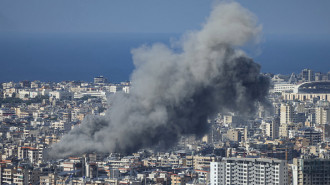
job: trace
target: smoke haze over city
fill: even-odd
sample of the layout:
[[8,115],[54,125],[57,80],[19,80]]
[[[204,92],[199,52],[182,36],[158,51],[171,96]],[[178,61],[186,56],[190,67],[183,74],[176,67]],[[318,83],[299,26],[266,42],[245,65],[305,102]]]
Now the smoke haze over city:
[[52,146],[51,156],[60,157],[80,154],[93,151],[100,152],[115,152],[132,153],[144,147],[160,146],[166,148],[174,145],[180,136],[193,134],[202,137],[208,131],[207,120],[219,112],[230,111],[239,112],[243,114],[250,114],[254,112],[258,103],[267,105],[266,97],[269,89],[269,80],[260,74],[260,65],[256,63],[239,49],[240,47],[258,42],[260,33],[262,29],[254,15],[237,3],[221,3],[214,6],[210,15],[199,31],[191,31],[186,33],[174,48],[158,43],[151,45],[145,45],[132,50],[133,59],[135,68],[131,77],[132,86],[129,94],[117,93],[109,98],[109,108],[104,117],[97,117],[89,116],[78,126],[62,138],[60,142]]

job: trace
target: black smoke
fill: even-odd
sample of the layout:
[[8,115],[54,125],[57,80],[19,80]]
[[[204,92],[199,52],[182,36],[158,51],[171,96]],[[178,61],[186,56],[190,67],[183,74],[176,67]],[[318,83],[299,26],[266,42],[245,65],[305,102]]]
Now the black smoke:
[[151,147],[157,145],[168,147],[176,143],[179,137],[187,134],[204,135],[208,129],[207,119],[218,112],[231,111],[239,112],[243,114],[249,114],[254,112],[258,103],[265,104],[269,86],[269,80],[260,74],[260,66],[238,49],[246,43],[256,41],[262,28],[257,25],[255,17],[248,11],[236,3],[222,3],[215,6],[210,16],[200,31],[191,32],[182,38],[180,52],[161,44],[157,44],[150,46],[143,46],[132,51],[134,64],[136,68],[131,77],[132,86],[129,94],[118,93],[109,100],[111,106],[104,117],[87,117],[82,124],[63,137],[58,144],[53,145],[51,153],[59,157],[79,154],[87,152],[122,152],[127,153],[134,152],[143,147]]

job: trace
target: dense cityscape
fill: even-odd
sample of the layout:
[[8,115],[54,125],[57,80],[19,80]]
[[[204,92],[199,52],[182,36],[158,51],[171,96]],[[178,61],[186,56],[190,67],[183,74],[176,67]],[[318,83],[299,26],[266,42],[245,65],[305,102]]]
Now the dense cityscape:
[[71,1],[17,0],[2,0],[0,4],[0,62],[2,69],[0,76],[0,185],[223,185],[330,185],[330,6],[330,1],[324,0],[316,3],[308,0],[282,1],[206,0],[155,1],[151,0],[130,1],[88,0]]
[[175,146],[167,150],[152,148],[144,148],[135,153],[126,154],[118,153],[100,153],[92,152],[60,159],[51,158],[48,154],[52,144],[59,142],[62,136],[67,133],[75,127],[79,127],[84,118],[91,115],[102,116],[111,105],[107,103],[113,93],[130,93],[130,82],[111,83],[103,76],[95,77],[92,83],[79,81],[47,82],[34,81],[6,82],[1,84],[0,114],[1,154],[0,170],[1,184],[142,184],[179,184],[183,185],[202,184],[295,184],[330,184],[330,72],[325,74],[308,69],[304,69],[300,74],[283,75],[263,74],[271,79],[272,85],[268,98],[272,104],[271,108],[260,107],[255,115],[243,116],[234,112],[220,113],[213,118],[209,118],[208,122],[210,130],[202,139],[194,136],[183,136]]

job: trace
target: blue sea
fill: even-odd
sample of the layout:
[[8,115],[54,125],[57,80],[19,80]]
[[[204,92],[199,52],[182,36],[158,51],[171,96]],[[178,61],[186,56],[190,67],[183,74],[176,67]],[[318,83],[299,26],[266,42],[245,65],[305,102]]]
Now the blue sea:
[[[134,68],[132,60],[131,49],[138,47],[144,44],[149,45],[158,42],[164,43],[169,45],[171,39],[179,39],[180,34],[135,34],[131,33],[123,34],[106,34],[102,33],[76,34],[0,34],[0,63],[1,67],[0,76],[0,82],[28,80],[54,81],[73,80],[92,81],[94,77],[102,75],[108,78],[112,82],[128,81]],[[279,36],[264,36],[263,41],[257,47],[247,48],[247,53],[257,62],[262,65],[262,72],[289,74],[293,72],[298,73],[305,68],[309,68],[315,71],[326,72],[330,71],[330,41],[329,37]]]

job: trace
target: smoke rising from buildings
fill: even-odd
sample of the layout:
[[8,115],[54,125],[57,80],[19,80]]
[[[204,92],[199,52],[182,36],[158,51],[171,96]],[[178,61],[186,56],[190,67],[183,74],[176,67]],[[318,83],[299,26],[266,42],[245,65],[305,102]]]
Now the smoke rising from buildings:
[[62,138],[60,142],[52,146],[52,154],[58,157],[73,155],[89,152],[123,152],[127,153],[134,152],[143,147],[151,147],[157,145],[168,147],[175,143],[181,135],[194,134],[202,137],[208,130],[207,118],[219,112],[228,111],[236,111],[242,113],[253,113],[258,103],[265,104],[269,86],[269,80],[260,74],[260,66],[237,48],[258,38],[261,28],[257,23],[254,15],[236,3],[220,3],[214,7],[209,17],[200,31],[191,32],[185,35],[180,43],[180,48],[170,48],[162,44],[155,44],[151,46],[143,46],[132,51],[133,59],[136,68],[131,77],[132,84],[130,94],[118,93],[109,99],[110,107],[105,117],[87,117],[80,126],[75,128]]

